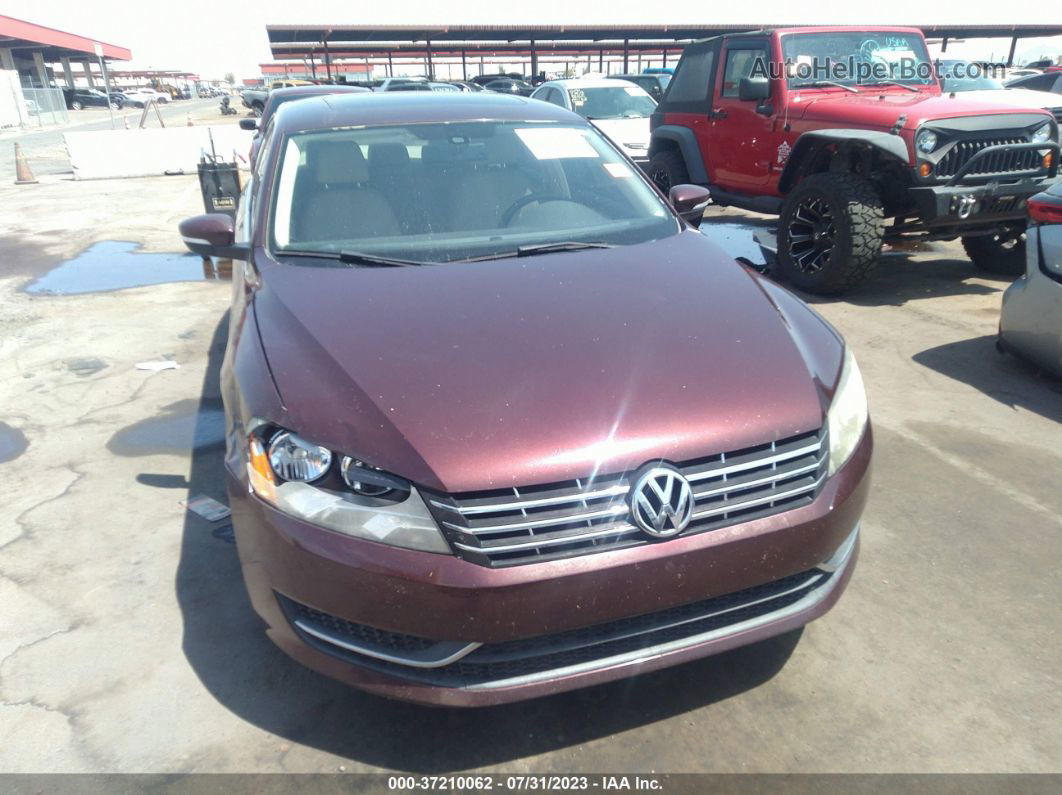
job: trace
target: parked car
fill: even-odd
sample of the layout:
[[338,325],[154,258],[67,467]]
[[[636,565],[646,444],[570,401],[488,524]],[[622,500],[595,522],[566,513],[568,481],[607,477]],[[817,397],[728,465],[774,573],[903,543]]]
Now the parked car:
[[516,73],[498,73],[496,74],[487,74],[474,76],[468,81],[478,85],[483,86],[493,81],[507,79],[522,79],[522,76]]
[[733,260],[696,229],[708,192],[698,186],[673,186],[669,201],[585,119],[552,104],[485,94],[317,97],[283,105],[275,115],[244,195],[270,198],[241,204],[237,219],[210,214],[183,221],[179,231],[193,253],[247,261],[234,272],[231,326],[221,377],[228,432],[224,466],[238,552],[252,603],[281,649],[309,667],[380,695],[450,707],[520,700],[647,672],[789,631],[825,613],[839,597],[854,569],[872,447],[865,392],[854,357],[837,332],[795,296]]
[[264,133],[277,109],[288,102],[326,95],[357,93],[371,93],[370,89],[353,86],[327,85],[308,85],[295,87],[278,89],[270,92],[260,119],[248,118],[240,119],[239,125],[242,129],[255,131],[249,154],[249,163],[253,169]]
[[428,82],[427,78],[416,76],[408,77],[392,77],[381,80],[379,84],[375,86],[373,90],[383,92],[397,90],[418,90],[415,88],[399,88],[403,86],[425,86]]
[[798,288],[818,294],[840,294],[862,283],[876,263],[883,243],[909,239],[962,240],[966,252],[977,268],[1015,275],[1024,268],[1024,200],[1056,178],[1058,163],[1058,125],[1047,111],[968,99],[962,93],[942,95],[920,30],[913,28],[809,27],[715,37],[687,45],[665,97],[653,115],[650,174],[660,187],[689,182],[710,186],[714,202],[779,215],[777,273]]
[[142,108],[145,104],[142,98],[134,95],[127,94],[123,91],[115,91],[111,93],[112,100],[116,98],[120,101],[122,107],[133,107]]
[[510,78],[501,78],[490,81],[484,84],[484,88],[488,91],[513,94],[524,96],[529,96],[533,93],[534,89],[530,84],[522,80]]
[[1058,122],[1062,122],[1062,96],[1041,90],[1034,90],[1027,86],[1019,86],[1014,82],[1006,84],[988,75],[981,73],[968,62],[960,61],[947,61],[940,64],[940,76],[943,93],[948,94],[961,92],[965,100],[976,100],[1019,108],[1040,108],[1048,110]]
[[138,100],[143,104],[153,101],[159,104],[167,104],[170,100],[169,95],[152,89],[144,88],[137,88],[135,89],[129,89],[122,91],[126,96]]
[[1028,200],[1027,207],[1030,221],[1027,231],[1026,257],[1027,265],[1025,273],[1007,288],[1004,294],[999,330],[999,347],[1031,362],[1058,376],[1062,376],[1062,181]]
[[1043,72],[1019,78],[1005,82],[1006,88],[1012,90],[1019,89],[1032,90],[1040,92],[1049,92],[1057,95],[1062,93],[1062,72]]
[[451,85],[457,86],[462,92],[481,92],[485,90],[483,86],[470,81],[451,81]]
[[67,108],[71,110],[81,110],[87,107],[108,107],[108,103],[115,110],[119,110],[123,105],[123,97],[119,94],[112,94],[109,101],[106,93],[95,89],[77,89],[64,88],[63,93]]
[[650,139],[649,119],[657,104],[644,89],[632,83],[598,78],[581,78],[577,79],[549,81],[538,87],[531,96],[575,112],[589,120],[629,156],[641,165],[647,165]]
[[624,74],[608,75],[609,79],[625,80],[641,87],[657,102],[662,99],[673,75],[666,73],[656,73],[642,74]]

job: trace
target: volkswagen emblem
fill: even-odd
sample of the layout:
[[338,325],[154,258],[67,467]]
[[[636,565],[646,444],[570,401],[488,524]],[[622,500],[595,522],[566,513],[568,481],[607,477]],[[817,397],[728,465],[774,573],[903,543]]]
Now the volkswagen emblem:
[[676,535],[684,530],[691,520],[694,506],[693,494],[688,481],[675,469],[663,466],[654,466],[642,472],[635,480],[630,493],[630,512],[633,523],[647,534],[656,537],[668,537]]

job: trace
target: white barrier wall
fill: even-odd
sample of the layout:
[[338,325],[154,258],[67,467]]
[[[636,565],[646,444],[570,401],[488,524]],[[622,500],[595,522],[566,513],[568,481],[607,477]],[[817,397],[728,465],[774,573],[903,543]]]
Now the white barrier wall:
[[0,128],[18,126],[25,122],[26,107],[24,97],[22,93],[18,73],[13,70],[0,70]]
[[242,169],[248,168],[247,159],[253,132],[239,129],[236,125],[65,132],[64,138],[75,179],[89,179],[149,176],[182,173],[195,174],[202,154],[211,152],[211,136],[214,151],[227,162],[235,160]]

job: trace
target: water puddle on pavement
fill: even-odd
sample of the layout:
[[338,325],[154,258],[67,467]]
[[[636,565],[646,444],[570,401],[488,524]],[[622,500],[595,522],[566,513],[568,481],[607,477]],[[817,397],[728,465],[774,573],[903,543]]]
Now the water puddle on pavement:
[[755,265],[765,265],[774,259],[776,248],[774,229],[734,222],[709,222],[705,219],[700,228],[701,232],[733,258],[742,258]]
[[0,462],[4,462],[13,460],[21,455],[28,448],[28,441],[22,431],[16,428],[13,428],[5,423],[0,422]]
[[102,241],[94,244],[73,258],[61,263],[25,287],[24,291],[30,294],[51,295],[70,295],[114,291],[133,287],[178,282],[213,280],[227,280],[231,278],[231,260],[205,260],[191,253],[138,253],[139,244],[121,241]]
[[163,454],[181,455],[205,449],[220,448],[224,445],[225,423],[223,407],[219,400],[186,399],[167,406],[162,415],[142,420],[117,431],[107,443],[107,448],[114,454],[129,457]]

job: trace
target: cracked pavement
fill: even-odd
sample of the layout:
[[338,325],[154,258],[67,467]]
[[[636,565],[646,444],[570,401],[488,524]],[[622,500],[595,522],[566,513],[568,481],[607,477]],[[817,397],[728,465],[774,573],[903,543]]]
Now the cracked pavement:
[[[215,525],[187,513],[179,502],[196,493],[223,499],[217,446],[195,447],[185,425],[175,425],[172,450],[112,453],[111,440],[192,401],[215,407],[229,286],[211,280],[71,296],[29,296],[19,288],[99,240],[128,240],[156,252],[180,251],[176,222],[201,210],[196,179],[184,177],[0,187],[0,301],[0,420],[27,436],[26,450],[0,465],[0,723],[0,770],[7,772],[329,772],[339,770],[601,772],[1057,771],[1062,757],[1062,580],[1059,576],[1062,385],[992,350],[1003,281],[977,274],[952,243],[886,256],[870,285],[843,301],[818,301],[816,307],[847,336],[864,370],[877,436],[874,490],[865,520],[861,560],[849,590],[834,611],[799,634],[631,681],[509,707],[469,713],[379,701],[304,670],[274,648],[246,602],[234,548]],[[705,225],[749,223],[745,214],[711,207]],[[135,362],[174,357],[181,369],[154,373],[135,370]]]

